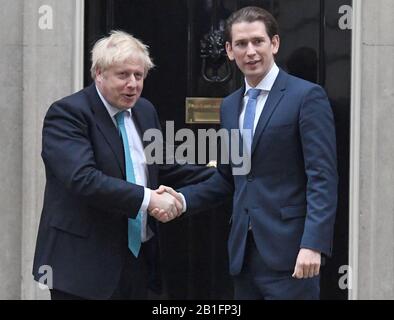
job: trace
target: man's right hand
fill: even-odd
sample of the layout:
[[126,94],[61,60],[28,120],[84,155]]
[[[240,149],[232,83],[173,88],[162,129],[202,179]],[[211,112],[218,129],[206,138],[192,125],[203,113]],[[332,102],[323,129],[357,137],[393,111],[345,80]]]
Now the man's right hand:
[[153,216],[158,220],[162,222],[167,222],[181,215],[183,207],[182,200],[168,192],[164,192],[162,187],[161,191],[160,189],[155,190],[151,190],[151,196],[150,201],[148,206],[148,210],[149,214]]
[[181,215],[183,211],[183,200],[182,196],[170,187],[165,186],[161,185],[156,191],[152,191],[152,195],[156,193],[155,197],[158,196],[169,196],[174,198],[175,200],[177,211],[176,213],[169,211],[164,208],[159,206],[155,207],[149,205],[148,210],[150,215],[154,217],[158,220],[162,222],[167,222],[172,220]]

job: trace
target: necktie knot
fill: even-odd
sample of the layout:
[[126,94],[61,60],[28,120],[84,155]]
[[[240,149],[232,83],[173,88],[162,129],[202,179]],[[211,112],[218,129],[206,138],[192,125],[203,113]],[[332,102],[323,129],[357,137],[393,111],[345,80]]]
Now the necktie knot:
[[261,91],[261,89],[250,88],[247,93],[247,94],[250,100],[251,99],[255,99],[260,95]]
[[116,121],[118,125],[119,127],[119,125],[123,125],[124,123],[124,115],[126,111],[124,110],[119,112],[115,115],[115,117]]

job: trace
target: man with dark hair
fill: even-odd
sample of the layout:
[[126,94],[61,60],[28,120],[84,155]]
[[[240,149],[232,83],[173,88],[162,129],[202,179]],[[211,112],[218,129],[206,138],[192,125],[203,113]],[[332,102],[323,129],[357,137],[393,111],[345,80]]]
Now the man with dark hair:
[[[179,189],[177,193],[170,188],[162,186],[160,190],[170,192],[181,201],[185,201],[183,210],[193,212],[216,204],[233,193],[233,205],[232,224],[228,242],[230,272],[234,277],[235,299],[319,299],[319,276],[322,254],[331,256],[333,233],[337,202],[337,181],[335,128],[332,111],[325,92],[320,86],[290,75],[277,67],[274,57],[278,53],[280,41],[277,22],[269,12],[257,7],[246,7],[232,14],[228,20],[226,49],[229,59],[235,62],[246,78],[241,88],[224,99],[221,108],[221,127],[227,130],[240,129],[244,148],[250,159],[250,172],[237,175],[235,163],[219,163],[217,172],[205,182]],[[164,221],[170,219],[165,210],[152,210],[157,219]]]

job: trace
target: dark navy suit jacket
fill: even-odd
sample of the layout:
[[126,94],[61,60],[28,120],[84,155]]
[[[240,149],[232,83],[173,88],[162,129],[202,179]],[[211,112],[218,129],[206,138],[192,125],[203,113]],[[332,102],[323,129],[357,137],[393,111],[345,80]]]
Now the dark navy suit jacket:
[[[233,175],[234,164],[219,164],[217,173],[203,183],[179,189],[184,194],[189,212],[193,212],[215,204],[229,195],[233,195],[232,224],[228,242],[230,273],[236,276],[242,269],[247,234],[250,223],[258,251],[266,264],[274,270],[293,270],[300,247],[317,250],[326,255],[331,256],[334,224],[337,202],[337,166],[335,129],[332,111],[325,92],[320,86],[292,76],[281,70],[270,92],[256,128],[252,144],[251,171],[246,175]],[[238,129],[243,96],[245,88],[241,88],[224,99],[221,108],[221,127],[227,130]]]
[[[135,218],[142,203],[144,195],[144,187],[125,182],[125,164],[122,142],[117,129],[99,97],[94,84],[53,104],[49,109],[44,120],[42,147],[42,157],[45,165],[46,179],[44,202],[38,234],[34,260],[33,273],[37,281],[43,276],[40,266],[47,265],[53,268],[53,288],[75,295],[93,299],[105,299],[110,297],[119,281],[121,269],[127,255],[131,254],[127,247],[127,218]],[[148,166],[149,188],[156,189],[160,183],[179,187],[191,183],[196,183],[209,177],[214,172],[204,167],[154,164]],[[153,105],[145,99],[140,98],[132,109],[133,115],[140,133],[152,128],[160,129],[159,119]],[[148,223],[155,231],[155,222],[149,216]],[[151,261],[150,265],[157,265],[157,261]],[[155,236],[151,241],[158,241]],[[156,250],[155,246],[149,246]]]

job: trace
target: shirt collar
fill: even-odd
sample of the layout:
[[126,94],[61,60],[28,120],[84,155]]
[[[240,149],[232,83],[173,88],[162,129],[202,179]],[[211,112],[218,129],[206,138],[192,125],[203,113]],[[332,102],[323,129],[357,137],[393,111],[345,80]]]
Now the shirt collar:
[[96,84],[96,89],[99,96],[104,105],[112,119],[114,119],[115,115],[120,112],[123,111],[127,111],[131,117],[131,108],[123,110],[117,108],[108,103],[108,102],[101,93]]
[[[274,83],[279,73],[279,69],[275,62],[274,63],[267,75],[261,80],[255,88],[256,89],[260,89],[263,91],[269,92],[271,90]],[[248,90],[252,88],[248,83],[245,77],[245,90],[244,95],[246,95],[248,91]]]

